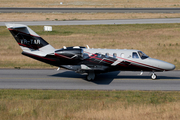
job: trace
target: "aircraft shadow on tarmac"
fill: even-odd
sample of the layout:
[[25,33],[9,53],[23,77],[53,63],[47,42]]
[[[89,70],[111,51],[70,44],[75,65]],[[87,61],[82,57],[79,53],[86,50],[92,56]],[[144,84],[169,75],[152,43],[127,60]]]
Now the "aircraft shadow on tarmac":
[[[114,79],[129,80],[137,79],[141,80],[144,79],[151,80],[151,79],[150,75],[120,75],[122,74],[118,75],[120,72],[121,71],[117,71],[113,72],[99,74],[97,75],[95,80],[91,81],[87,81],[90,82],[101,85],[107,85],[111,83]],[[73,78],[74,78],[83,79],[81,80],[86,80],[86,75],[82,75],[74,72],[72,71],[64,71],[66,72],[58,73],[50,76],[57,77]],[[180,77],[167,76],[159,75],[158,76],[156,80],[159,80],[164,79],[162,80],[175,79],[173,80],[179,79],[180,81]]]
[[[111,83],[117,76],[120,72],[121,71],[115,71],[117,72],[112,72],[100,74],[97,75],[95,80],[91,81],[89,81],[87,82],[91,82],[97,84],[107,85]],[[87,81],[87,80],[86,79],[86,75],[82,75],[74,72],[72,71],[64,71],[66,72],[58,73],[50,76],[56,77],[60,77],[71,78],[77,78]]]

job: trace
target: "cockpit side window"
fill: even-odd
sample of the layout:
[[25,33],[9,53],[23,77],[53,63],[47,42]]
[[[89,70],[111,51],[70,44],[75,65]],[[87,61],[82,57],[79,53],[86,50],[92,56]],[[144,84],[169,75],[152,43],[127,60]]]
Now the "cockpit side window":
[[141,59],[145,59],[149,57],[150,56],[148,56],[144,53],[142,51],[138,51],[138,53],[141,58]]
[[132,58],[134,58],[138,59],[139,57],[137,53],[135,52],[132,53]]

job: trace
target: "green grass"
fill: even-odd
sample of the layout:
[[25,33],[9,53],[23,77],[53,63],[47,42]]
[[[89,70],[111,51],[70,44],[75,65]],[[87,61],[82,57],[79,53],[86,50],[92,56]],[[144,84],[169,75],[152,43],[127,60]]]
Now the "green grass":
[[42,31],[43,27],[41,26],[30,26],[31,29],[35,30],[38,34],[43,35],[55,35],[53,34],[60,35],[66,35],[66,32],[76,34],[105,34],[117,32],[138,31],[150,30],[157,29],[174,28],[179,28],[178,31],[180,31],[180,24],[132,24],[126,25],[128,24],[123,24],[121,25],[77,25],[53,26],[53,31],[51,32],[46,32]]
[[[4,90],[0,90],[0,115],[1,119],[60,119],[64,120],[75,119],[88,119],[88,117],[82,118],[82,116],[75,115],[83,112],[87,113],[88,111],[95,110],[98,112],[100,111],[109,110],[111,114],[111,109],[115,110],[121,108],[125,111],[132,108],[133,105],[136,110],[135,112],[142,108],[138,106],[147,106],[147,109],[151,109],[153,107],[160,106],[165,104],[178,103],[180,102],[180,92],[173,91],[171,92],[165,91],[167,92],[159,91],[97,91],[75,90],[11,90],[8,89]],[[160,114],[164,113],[169,111],[163,108]],[[110,116],[113,118],[113,114]],[[90,115],[93,114],[89,113]],[[174,118],[174,116],[171,117]]]
[[79,101],[83,100],[96,101],[96,100],[101,101],[113,102],[118,101],[126,102],[129,104],[160,104],[170,102],[176,102],[180,101],[180,92],[172,91],[173,92],[153,91],[99,91],[93,90],[95,91],[79,90],[12,90],[8,89],[6,90],[0,90],[0,100],[30,100],[28,99],[37,100],[79,100]]

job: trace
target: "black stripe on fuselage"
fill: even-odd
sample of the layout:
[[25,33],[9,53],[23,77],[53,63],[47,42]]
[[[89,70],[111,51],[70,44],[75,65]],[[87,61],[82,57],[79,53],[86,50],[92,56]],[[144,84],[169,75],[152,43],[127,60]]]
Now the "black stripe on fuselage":
[[48,55],[44,57],[36,55],[29,53],[23,51],[22,54],[31,58],[35,59],[39,61],[44,62],[51,65],[58,66],[59,68],[60,62],[59,58],[58,60],[56,56],[52,55]]

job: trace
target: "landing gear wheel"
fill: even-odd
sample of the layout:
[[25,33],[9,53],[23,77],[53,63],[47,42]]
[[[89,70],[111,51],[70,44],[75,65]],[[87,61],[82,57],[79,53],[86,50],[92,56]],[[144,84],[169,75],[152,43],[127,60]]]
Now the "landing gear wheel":
[[87,81],[93,81],[95,78],[95,73],[93,72],[89,72],[87,76],[86,77]]
[[87,82],[88,81],[92,81],[93,80],[88,74],[86,77]]
[[153,73],[151,76],[151,79],[154,80],[157,78],[157,75]]

